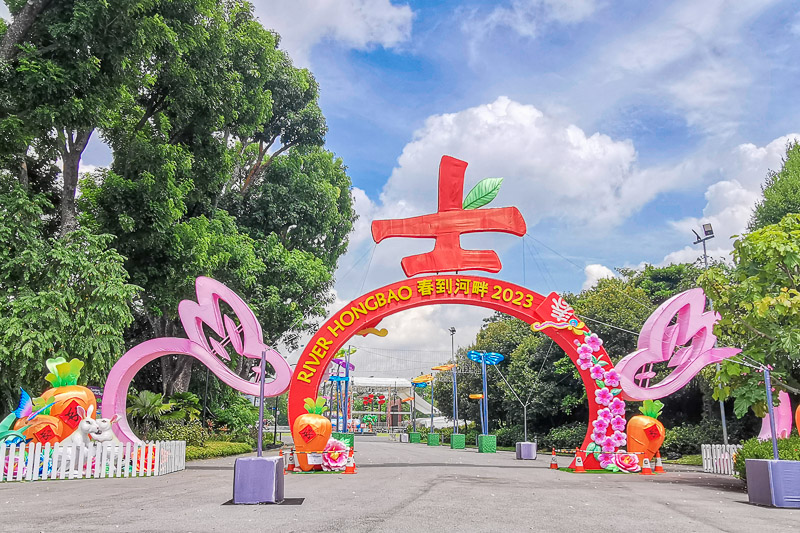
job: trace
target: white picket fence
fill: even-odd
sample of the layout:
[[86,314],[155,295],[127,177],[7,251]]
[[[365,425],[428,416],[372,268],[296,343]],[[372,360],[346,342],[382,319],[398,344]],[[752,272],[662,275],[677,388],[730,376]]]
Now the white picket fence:
[[186,441],[159,441],[146,443],[128,444],[97,443],[85,448],[79,445],[46,444],[36,443],[8,445],[4,443],[0,444],[0,458],[2,465],[0,472],[0,482],[90,478],[158,476],[185,469]]
[[740,445],[703,444],[701,448],[703,468],[704,472],[731,475],[735,474],[733,462],[734,455],[743,447]]

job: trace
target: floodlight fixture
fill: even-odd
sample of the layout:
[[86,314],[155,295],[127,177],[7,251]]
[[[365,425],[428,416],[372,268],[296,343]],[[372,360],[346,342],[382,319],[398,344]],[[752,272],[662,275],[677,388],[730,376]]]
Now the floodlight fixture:
[[713,237],[714,235],[713,229],[711,224],[709,223],[705,223],[707,224],[703,224],[703,228],[704,234],[707,237]]

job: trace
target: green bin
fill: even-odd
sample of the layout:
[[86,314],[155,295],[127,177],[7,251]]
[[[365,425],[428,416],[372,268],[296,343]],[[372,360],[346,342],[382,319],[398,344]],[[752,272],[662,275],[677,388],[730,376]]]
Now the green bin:
[[451,437],[451,444],[450,442],[451,449],[465,449],[465,442],[466,442],[464,434],[452,434]]

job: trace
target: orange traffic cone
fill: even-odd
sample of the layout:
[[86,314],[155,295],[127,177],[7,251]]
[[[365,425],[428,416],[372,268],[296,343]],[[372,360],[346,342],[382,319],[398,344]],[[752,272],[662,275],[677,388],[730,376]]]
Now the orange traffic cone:
[[643,460],[642,468],[641,473],[643,475],[654,475],[652,471],[651,466],[649,459],[646,456]]
[[552,454],[551,461],[549,467],[551,469],[558,469],[558,465],[555,448],[552,449]]
[[352,446],[349,450],[346,467],[344,473],[345,474],[355,474],[356,472],[354,459],[353,454],[353,450]]
[[665,473],[665,472],[660,454],[660,452],[657,452],[656,457],[655,473]]
[[294,449],[290,448],[288,459],[288,463],[286,469],[287,472],[294,472],[295,470],[295,458]]
[[586,473],[583,462],[582,454],[580,449],[576,448],[575,466],[574,473]]
[[287,469],[287,465],[285,456],[284,455],[282,447],[279,451],[279,456],[283,462],[284,464],[284,475],[288,475]]

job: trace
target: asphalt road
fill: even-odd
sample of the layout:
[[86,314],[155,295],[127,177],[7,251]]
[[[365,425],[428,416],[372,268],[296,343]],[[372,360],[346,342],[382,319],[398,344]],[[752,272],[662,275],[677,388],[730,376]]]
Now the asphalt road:
[[[0,484],[1,531],[120,531],[249,532],[253,531],[310,532],[345,531],[351,533],[381,531],[551,531],[619,532],[754,531],[787,532],[800,530],[800,511],[762,508],[749,505],[740,481],[727,477],[687,471],[675,471],[657,476],[577,474],[548,470],[549,457],[542,456],[536,461],[516,461],[510,452],[489,454],[392,442],[380,437],[363,437],[356,440],[357,475],[326,474],[320,475],[298,474],[286,476],[286,505],[233,506],[224,504],[232,498],[233,458],[190,462],[186,471],[155,478],[73,480]],[[566,467],[567,458],[559,460]]]

